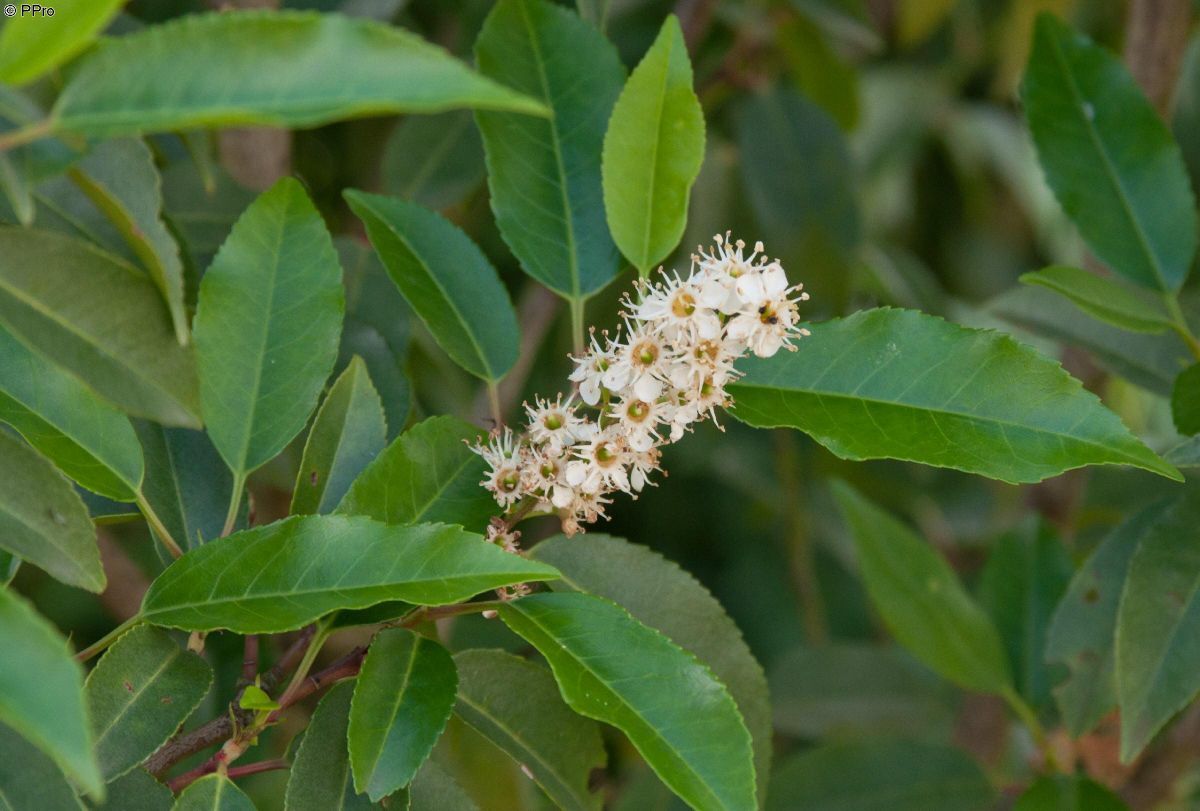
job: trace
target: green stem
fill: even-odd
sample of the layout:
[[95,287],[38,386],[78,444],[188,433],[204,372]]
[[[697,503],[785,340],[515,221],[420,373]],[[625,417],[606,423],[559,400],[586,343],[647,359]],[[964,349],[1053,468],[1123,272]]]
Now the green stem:
[[584,337],[584,325],[585,303],[582,298],[575,297],[570,299],[570,305],[571,323],[574,352],[576,356],[583,356],[585,346]]
[[1000,695],[1031,733],[1035,744],[1041,752],[1048,767],[1057,772],[1060,768],[1044,729],[1035,712],[1011,687],[1006,687]]
[[229,535],[235,525],[240,508],[246,477],[244,473],[239,473],[234,475],[233,490],[231,496],[230,504],[221,535],[223,537]]
[[49,135],[53,130],[53,122],[49,119],[41,121],[0,134],[0,153],[29,143]]
[[145,519],[163,545],[174,558],[180,558],[183,554],[182,549],[165,526],[142,492],[138,491],[136,502]]
[[301,660],[293,674],[292,678],[285,690],[277,700],[282,706],[287,706],[289,700],[302,684],[312,666],[324,643],[330,634],[329,625],[331,617],[317,622],[317,629]]
[[494,423],[497,428],[504,424],[499,395],[498,383],[493,380],[487,382],[488,397]]
[[1166,293],[1164,298],[1173,327],[1196,358],[1200,360],[1200,341],[1192,331],[1179,304],[1177,294],[1173,293]]
[[140,613],[124,621],[96,642],[76,654],[77,661],[84,662],[104,651],[124,633],[142,620]]

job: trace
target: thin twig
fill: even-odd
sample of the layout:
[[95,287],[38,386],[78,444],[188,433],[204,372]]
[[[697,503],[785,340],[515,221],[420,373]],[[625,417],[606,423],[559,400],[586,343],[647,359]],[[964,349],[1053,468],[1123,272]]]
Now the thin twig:
[[259,637],[253,633],[244,637],[244,653],[241,677],[242,684],[250,684],[254,683],[258,670],[259,646]]

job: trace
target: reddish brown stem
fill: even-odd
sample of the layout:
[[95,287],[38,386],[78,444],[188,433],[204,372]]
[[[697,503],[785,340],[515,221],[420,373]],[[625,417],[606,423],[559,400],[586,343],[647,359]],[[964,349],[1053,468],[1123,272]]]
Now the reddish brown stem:
[[259,648],[259,636],[251,634],[246,636],[244,640],[244,656],[241,675],[241,680],[243,684],[250,684],[254,683],[258,670]]

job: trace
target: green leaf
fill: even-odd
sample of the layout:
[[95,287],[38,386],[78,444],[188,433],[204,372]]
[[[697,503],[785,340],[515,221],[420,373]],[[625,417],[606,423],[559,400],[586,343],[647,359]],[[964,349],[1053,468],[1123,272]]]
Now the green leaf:
[[1132,558],[1142,538],[1156,523],[1165,505],[1159,504],[1142,510],[1131,517],[1110,533],[1076,573],[1055,611],[1048,629],[1045,660],[1052,665],[1061,664],[1070,674],[1053,689],[1067,731],[1075,738],[1092,729],[1118,703],[1114,670],[1114,640],[1120,596]]
[[1200,362],[1189,367],[1179,374],[1174,383],[1171,399],[1171,407],[1173,419],[1176,429],[1182,434],[1190,436],[1200,434]]
[[585,544],[560,535],[537,544],[530,556],[558,569],[562,579],[551,586],[557,590],[568,588],[606,598],[620,604],[638,621],[666,635],[673,642],[697,657],[728,688],[751,734],[755,755],[755,770],[763,790],[770,770],[771,746],[771,711],[766,677],[739,630],[717,600],[693,576],[649,548],[604,534],[588,534]]
[[209,434],[238,481],[279,453],[306,424],[336,359],[344,305],[340,266],[325,224],[298,181],[285,177],[261,195],[240,218],[201,281],[194,331],[202,402]]
[[62,582],[95,592],[101,592],[106,584],[93,526],[83,502],[67,480],[42,456],[8,433],[0,430],[0,469],[4,472],[0,480],[0,547],[45,571]]
[[499,109],[535,115],[546,114],[542,104],[476,74],[440,48],[403,29],[371,21],[328,14],[285,12],[231,12],[186,16],[118,38],[105,40],[78,65],[51,114],[57,130],[109,137],[122,134],[248,125],[311,127],[339,119],[399,112],[436,112],[457,107]]
[[193,356],[176,342],[168,313],[155,286],[136,268],[81,241],[45,231],[0,227],[0,321],[18,338],[130,414],[175,426],[200,427],[199,397]]
[[502,651],[492,650],[467,650],[454,656],[459,676],[457,714],[511,757],[525,769],[557,807],[574,811],[601,808],[602,796],[589,790],[589,779],[593,769],[602,769],[607,761],[598,725],[576,714],[564,704],[551,673],[541,666]]
[[119,11],[124,0],[57,0],[53,6],[55,13],[51,16],[25,14],[6,20],[0,35],[0,82],[12,84],[24,84],[65,62],[88,46]]
[[[486,173],[482,142],[471,111],[456,111],[437,115],[407,117],[393,130],[384,147],[380,169],[381,178],[385,192],[436,210],[441,210],[460,202],[483,183]],[[420,155],[420,160],[413,160],[414,155]]]
[[696,809],[756,809],[753,754],[750,736],[727,689],[696,659],[656,631],[644,626],[613,602],[581,593],[540,593],[501,605],[500,616],[507,625],[537,648],[549,662],[565,700],[577,713],[609,723],[623,730],[664,782]]
[[992,619],[1007,651],[1018,693],[1034,708],[1048,704],[1050,697],[1050,675],[1045,660],[1047,632],[1051,617],[1072,576],[1073,566],[1061,541],[1049,526],[1043,524],[1029,526],[1005,534],[993,546],[982,574],[978,594],[979,600]]
[[183,270],[179,248],[162,219],[163,204],[160,179],[149,148],[140,140],[131,138],[104,141],[70,171],[70,176],[96,207],[108,217],[158,288],[168,306],[178,341],[183,345],[189,342],[187,314],[185,309]]
[[261,687],[250,683],[244,689],[238,701],[238,706],[244,709],[253,710],[274,710],[280,708],[280,704],[269,696]]
[[253,802],[230,780],[222,774],[210,774],[192,783],[179,795],[173,807],[173,811],[256,811]]
[[14,427],[27,441],[55,463],[60,470],[88,489],[116,500],[131,501],[140,488],[143,476],[143,457],[136,435],[127,417],[97,397],[79,381],[34,353],[0,326],[0,419]]
[[108,650],[88,676],[85,686],[87,704],[90,710],[97,757],[105,780],[111,780],[133,769],[175,733],[208,692],[213,676],[209,665],[199,656],[180,647],[167,632],[145,625],[138,625],[120,637]]
[[914,741],[877,741],[839,743],[806,750],[781,765],[772,777],[767,806],[768,811],[789,811],[793,809],[853,809],[857,811],[924,811],[935,808],[939,811],[980,811],[993,806],[995,793],[981,769],[965,752],[948,746]]
[[858,122],[860,114],[859,87],[858,74],[852,64],[842,57],[829,41],[838,37],[832,30],[828,36],[816,20],[825,11],[808,6],[793,18],[774,24],[778,33],[774,43],[792,80],[805,96],[821,107],[845,130],[852,130]]
[[436,213],[404,200],[350,190],[344,195],[354,213],[364,222],[368,235],[394,282],[439,344],[456,363],[475,376],[494,382],[503,377],[517,359],[520,340],[515,313],[494,266],[465,233]]
[[840,458],[850,459],[893,458],[962,470],[1013,483],[1034,482],[1080,466],[1095,464],[1130,464],[1176,480],[1180,474],[1136,439],[1113,413],[1054,362],[1000,333],[965,328],[911,310],[873,309],[813,326],[797,352],[781,352],[769,359],[750,358],[740,366],[746,375],[728,388],[737,402],[733,415],[754,427],[794,427],[806,432]]
[[605,220],[601,173],[601,154],[605,128],[624,81],[624,71],[616,51],[604,36],[569,10],[542,0],[499,0],[487,18],[474,46],[479,71],[544,103],[554,114],[549,120],[481,110],[475,115],[485,146],[492,208],[503,238],[528,274],[570,300],[581,301],[607,285],[618,273],[619,255]]
[[525,560],[456,527],[442,525],[388,526],[363,517],[325,516],[298,516],[217,539],[185,554],[158,577],[145,596],[141,615],[151,623],[190,630],[230,629],[238,633],[275,633],[299,628],[333,611],[349,608],[363,608],[389,600],[401,600],[420,605],[439,605],[459,602],[484,591],[520,582],[547,580],[558,576],[553,567]]
[[344,811],[358,811],[377,807],[366,797],[356,794],[352,781],[347,745],[349,718],[355,686],[353,682],[343,682],[335,686],[320,700],[293,760],[284,801],[285,811],[327,811],[332,808]]
[[605,135],[602,158],[603,191],[608,224],[616,244],[644,277],[677,246],[685,229],[690,190],[700,171],[705,149],[705,123],[701,107],[693,89],[692,69],[678,18],[672,14],[665,20],[654,43],[629,78],[614,107]]
[[806,739],[861,737],[901,734],[930,739],[949,740],[955,719],[954,691],[899,648],[850,643],[839,643],[796,649],[780,659],[772,669],[769,682],[776,730]]
[[1104,322],[1128,331],[1150,333],[1160,333],[1172,328],[1172,322],[1161,304],[1137,288],[1133,288],[1083,269],[1066,266],[1051,266],[1039,271],[1024,274],[1019,278],[1022,283],[1045,287],[1067,298],[1083,311]]
[[314,514],[331,512],[361,472],[385,447],[387,428],[381,401],[371,382],[365,363],[357,355],[337,380],[318,411],[307,439],[292,498],[290,514]]
[[97,811],[170,811],[174,804],[175,797],[168,788],[141,768],[131,771],[119,779],[108,784],[106,801],[101,804],[93,804],[89,806]]
[[479,811],[478,807],[466,792],[449,773],[429,759],[421,768],[414,778],[410,789],[411,807],[415,811],[423,809],[438,809],[438,811]]
[[1101,367],[1153,392],[1169,397],[1173,381],[1180,370],[1195,358],[1177,334],[1172,332],[1156,335],[1131,333],[1100,322],[1075,309],[1064,309],[1060,296],[1040,287],[1017,287],[993,299],[988,306],[989,312],[1008,322],[1059,342],[1076,345],[1087,350]]
[[967,594],[944,559],[912,531],[844,483],[836,482],[833,493],[854,537],[861,573],[873,602],[897,641],[935,672],[965,688],[981,692],[1004,694],[1012,689],[1011,671],[997,630],[983,610]]
[[421,522],[458,523],[467,528],[482,530],[497,508],[491,497],[480,485],[486,467],[482,459],[465,445],[477,440],[482,431],[450,415],[428,418],[402,434],[370,464],[352,485],[337,509],[338,514],[364,515],[389,524],[407,524]]
[[91,747],[92,741],[83,694],[83,674],[81,666],[75,661],[67,643],[52,625],[12,591],[0,588],[0,649],[5,653],[0,659],[0,723],[6,724],[47,754],[73,781],[96,799],[103,799],[105,785]]
[[1192,642],[1200,628],[1200,602],[1197,591],[1200,586],[1200,547],[1180,540],[1194,537],[1200,522],[1200,498],[1189,496],[1173,504],[1146,530],[1131,561],[1118,610],[1115,647],[1116,677],[1121,718],[1121,759],[1129,763],[1174,714],[1193,699],[1200,690],[1200,651]]
[[1128,811],[1128,806],[1116,795],[1104,787],[1086,777],[1059,775],[1041,777],[1017,799],[1012,811]]
[[409,783],[438,740],[453,709],[457,679],[455,664],[449,653],[434,641],[404,629],[395,628],[382,631],[374,638],[356,682],[348,726],[349,754],[356,790],[378,801]]
[[1047,182],[1096,255],[1118,273],[1144,286],[1169,292],[1178,290],[1187,276],[1197,243],[1195,202],[1181,154],[1168,129],[1118,58],[1045,12],[1036,22],[1032,51],[1021,91],[1029,124]]
[[150,422],[136,421],[135,426],[145,457],[145,474],[142,490],[146,499],[176,541],[186,550],[218,536],[222,530],[233,484],[233,476],[205,433],[181,428],[167,428]]
[[8,811],[20,811],[24,809],[36,809],[40,811],[84,811],[84,807],[60,768],[48,757],[8,726],[0,723],[0,750],[4,754],[0,761],[0,807]]
[[855,173],[846,139],[838,125],[823,109],[783,84],[765,93],[748,94],[736,105],[734,120],[742,181],[752,211],[772,255],[794,256],[827,268],[846,261],[860,240],[862,229],[852,179]]

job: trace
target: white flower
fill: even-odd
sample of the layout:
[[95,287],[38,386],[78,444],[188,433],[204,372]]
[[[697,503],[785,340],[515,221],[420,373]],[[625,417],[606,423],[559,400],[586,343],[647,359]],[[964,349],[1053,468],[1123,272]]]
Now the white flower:
[[736,281],[736,292],[744,307],[727,325],[727,333],[730,339],[743,344],[758,357],[771,357],[784,345],[790,346],[789,339],[794,331],[807,336],[807,330],[795,330],[798,320],[797,301],[807,300],[807,294],[801,292],[796,300],[791,300],[788,294],[801,291],[802,285],[789,288],[786,275],[779,263],[772,263],[760,271],[744,275]]
[[615,358],[601,379],[604,387],[614,392],[624,393],[626,389],[639,399],[649,401],[657,398],[663,389],[664,383],[668,376],[671,362],[676,354],[674,348],[662,337],[649,330],[643,323],[628,329],[626,342],[616,347]]
[[656,431],[658,425],[669,422],[674,408],[664,399],[644,401],[635,397],[625,399],[610,406],[610,412],[618,420],[618,424],[624,433],[625,439],[631,450],[637,452],[647,451],[662,440]]
[[602,380],[615,359],[616,343],[604,333],[606,347],[602,348],[593,330],[590,336],[590,348],[582,357],[572,357],[577,366],[569,376],[569,380],[578,384],[580,396],[584,403],[595,406],[601,398]]
[[755,270],[757,257],[763,250],[762,242],[757,242],[749,257],[743,257],[745,244],[741,239],[730,244],[728,232],[724,237],[718,233],[714,238],[717,247],[707,254],[701,247],[699,257],[693,257],[699,268],[695,275],[701,290],[700,304],[728,315],[737,312],[742,304],[735,290],[735,285],[738,278]]
[[630,487],[628,474],[625,468],[628,455],[625,438],[618,425],[612,425],[603,430],[594,438],[573,448],[576,458],[566,465],[566,482],[582,493],[594,494],[606,490],[620,490],[628,492]]
[[644,451],[631,454],[630,459],[630,482],[634,493],[640,493],[646,484],[655,485],[648,479],[651,473],[659,470],[660,451],[656,448],[651,448]]
[[677,274],[673,277],[663,273],[663,282],[655,285],[646,285],[642,301],[635,305],[627,298],[623,301],[637,319],[648,323],[650,329],[663,334],[671,340],[711,339],[719,336],[722,324],[715,310],[700,304],[701,290],[692,275],[685,281]]
[[585,418],[578,415],[572,403],[573,396],[568,398],[566,403],[562,403],[561,393],[554,401],[547,400],[537,397],[533,406],[526,403],[525,408],[527,415],[527,434],[531,443],[535,445],[547,444],[557,448],[562,448],[580,439],[589,437],[597,428]]
[[520,442],[514,435],[511,429],[506,427],[501,432],[495,433],[490,437],[487,443],[473,448],[483,458],[490,468],[480,484],[490,491],[499,505],[506,508],[522,498],[525,493],[522,486]]
[[566,450],[560,447],[546,445],[531,450],[522,469],[522,484],[530,494],[536,495],[545,503],[543,509],[567,507],[574,498],[574,493],[566,480],[566,468],[568,460]]

